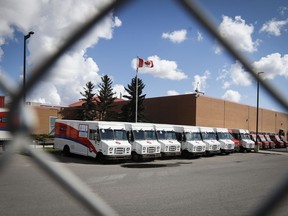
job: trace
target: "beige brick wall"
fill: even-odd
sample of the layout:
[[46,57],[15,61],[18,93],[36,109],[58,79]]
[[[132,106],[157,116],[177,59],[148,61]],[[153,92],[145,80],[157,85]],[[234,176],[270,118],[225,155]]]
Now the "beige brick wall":
[[[247,129],[251,131],[256,131],[256,107],[254,107],[237,103],[200,95],[197,99],[192,93],[187,95],[171,96],[165,97],[151,98],[145,99],[145,115],[153,122],[179,124],[183,124],[203,126]],[[269,132],[278,133],[279,129],[283,129],[286,133],[288,129],[288,114],[277,112],[270,110],[259,108],[259,132]]]
[[[239,128],[248,129],[252,131],[256,131],[256,107],[249,106],[241,104],[208,97],[202,95],[196,98],[194,94],[187,94],[185,95],[170,96],[153,98],[146,98],[144,103],[145,109],[144,113],[150,122],[159,123],[181,124],[192,125],[216,127]],[[288,128],[288,114],[282,113],[260,108],[259,111],[259,131],[268,132],[274,132],[278,133],[279,129],[283,129],[287,134]],[[45,134],[49,133],[50,126],[49,117],[52,116],[60,118],[59,113],[60,107],[33,106],[37,115],[39,124],[35,129],[33,133],[40,134],[44,133]],[[121,106],[126,102],[117,102],[117,111],[121,111]]]
[[55,117],[60,118],[59,114],[58,113],[60,109],[60,107],[48,107],[34,106],[33,108],[38,119],[38,124],[36,128],[34,129],[33,133],[36,134],[48,134],[50,129],[50,117]]
[[224,127],[225,122],[224,121],[224,101],[216,100],[215,99],[204,96],[198,96],[196,100],[196,125],[199,126],[220,127]]

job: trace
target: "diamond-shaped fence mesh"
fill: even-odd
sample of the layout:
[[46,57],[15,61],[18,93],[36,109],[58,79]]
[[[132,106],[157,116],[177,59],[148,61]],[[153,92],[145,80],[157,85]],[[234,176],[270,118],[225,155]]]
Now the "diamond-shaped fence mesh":
[[[30,147],[32,141],[29,137],[33,123],[33,114],[24,106],[23,99],[27,93],[33,89],[37,83],[47,75],[52,67],[58,59],[84,36],[88,33],[91,28],[98,24],[100,20],[108,14],[112,10],[116,10],[126,5],[130,1],[122,1],[117,0],[105,6],[87,22],[77,28],[74,33],[70,35],[57,51],[42,61],[31,73],[25,85],[25,90],[21,85],[17,90],[13,89],[2,79],[0,79],[0,88],[11,97],[11,104],[8,115],[9,129],[13,135],[13,140],[8,144],[11,146],[0,158],[0,172],[5,172],[4,166],[12,160],[14,155],[20,151],[28,153],[35,162],[42,168],[45,173],[50,176],[65,190],[72,195],[90,211],[93,215],[118,215],[115,211],[98,196],[94,193],[72,173],[63,167],[55,166],[51,161],[50,155],[42,151]],[[183,6],[183,13],[187,12],[191,15],[191,19],[195,19],[206,28],[209,33],[218,40],[233,58],[237,59],[254,78],[259,80],[260,84],[266,89],[275,100],[280,105],[288,112],[288,104],[286,99],[272,86],[259,77],[247,58],[239,53],[228,41],[221,37],[217,30],[217,27],[194,1],[184,0],[183,1],[176,1]],[[287,195],[288,191],[288,176],[274,193],[263,203],[261,208],[255,210],[254,215],[269,215]],[[17,115],[17,121],[14,120]]]

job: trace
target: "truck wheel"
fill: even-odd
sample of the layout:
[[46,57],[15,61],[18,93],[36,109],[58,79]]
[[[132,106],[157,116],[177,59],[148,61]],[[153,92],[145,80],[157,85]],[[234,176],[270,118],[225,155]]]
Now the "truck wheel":
[[70,156],[70,149],[68,145],[65,145],[63,149],[63,152],[64,156],[68,156],[66,157]]
[[96,160],[101,163],[104,163],[105,161],[105,157],[100,151],[98,154],[97,152]]
[[137,162],[140,160],[139,156],[136,152],[132,152],[132,161]]
[[189,152],[187,150],[183,150],[181,154],[182,157],[186,159],[189,159]]

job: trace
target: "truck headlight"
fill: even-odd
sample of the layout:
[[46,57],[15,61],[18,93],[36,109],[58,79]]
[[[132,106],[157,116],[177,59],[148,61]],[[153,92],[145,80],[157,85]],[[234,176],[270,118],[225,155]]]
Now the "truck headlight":
[[143,147],[143,151],[146,151],[146,147]]
[[111,147],[110,146],[109,151],[113,151],[113,147]]
[[126,152],[129,152],[130,150],[129,146],[127,149],[126,147]]

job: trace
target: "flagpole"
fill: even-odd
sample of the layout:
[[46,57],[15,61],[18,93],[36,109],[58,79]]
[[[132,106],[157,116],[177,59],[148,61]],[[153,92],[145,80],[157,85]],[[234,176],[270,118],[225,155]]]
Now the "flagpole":
[[137,60],[136,64],[137,62],[136,75],[136,91],[135,102],[136,100],[135,109],[135,123],[137,123],[138,108],[138,66],[139,62],[138,64],[139,60],[137,55]]

